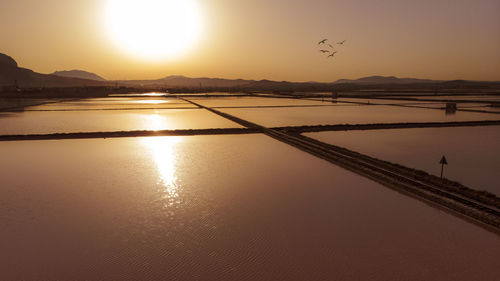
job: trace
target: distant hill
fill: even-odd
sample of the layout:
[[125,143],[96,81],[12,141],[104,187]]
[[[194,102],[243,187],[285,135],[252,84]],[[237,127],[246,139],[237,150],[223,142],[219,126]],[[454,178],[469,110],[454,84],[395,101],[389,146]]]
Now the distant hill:
[[18,66],[17,62],[11,57],[7,55],[0,53],[0,66],[8,67],[12,67],[17,68]]
[[209,78],[204,77],[202,78],[191,78],[183,76],[176,75],[172,75],[160,79],[152,80],[129,80],[115,81],[120,84],[131,85],[147,86],[168,87],[186,87],[190,88],[205,87],[236,87],[246,85],[254,81],[251,80],[235,79]]
[[263,80],[228,79],[220,78],[192,78],[179,75],[173,75],[158,79],[146,80],[132,80],[108,81],[96,74],[81,70],[59,71],[49,74],[41,74],[28,69],[19,67],[17,62],[9,56],[0,53],[0,90],[17,86],[21,88],[79,87],[96,86],[122,86],[152,88],[182,88],[210,90],[226,89],[249,91],[298,92],[302,92],[337,91],[344,91],[372,89],[395,89],[399,91],[410,85],[414,89],[423,89],[427,90],[446,89],[462,90],[467,89],[496,89],[500,87],[500,82],[470,81],[459,80],[449,81],[443,81],[409,78],[400,78],[392,76],[371,76],[353,80],[347,79],[341,79],[331,83],[307,82],[298,82]]
[[16,85],[22,88],[52,87],[69,87],[92,86],[101,86],[105,84],[105,82],[85,79],[62,77],[61,76],[42,74],[38,73],[31,70],[19,67],[17,63],[14,59],[7,55],[0,53],[0,86],[12,86]]
[[424,79],[408,78],[399,78],[392,76],[370,76],[353,80],[347,79],[341,79],[334,82],[336,84],[347,84],[351,83],[358,84],[404,84],[427,83],[435,83],[440,81]]
[[14,85],[18,81],[30,81],[34,79],[35,73],[32,71],[27,69],[19,68],[17,63],[14,59],[9,56],[0,53],[0,85],[4,86],[9,85]]
[[89,80],[100,81],[105,81],[107,80],[98,75],[97,74],[81,70],[70,70],[68,71],[57,71],[51,74],[52,75],[61,76],[59,77],[76,78],[85,79]]
[[206,87],[235,87],[247,84],[251,82],[251,80],[235,79],[211,78],[204,77],[200,78],[190,78],[182,76],[169,76],[158,80],[171,85],[193,87],[199,86]]

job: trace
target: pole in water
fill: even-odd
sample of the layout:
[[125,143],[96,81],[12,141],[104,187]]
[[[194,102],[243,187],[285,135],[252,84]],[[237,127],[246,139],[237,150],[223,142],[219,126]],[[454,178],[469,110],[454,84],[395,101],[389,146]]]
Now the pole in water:
[[442,165],[441,170],[441,178],[443,178],[443,174],[444,168],[445,165],[449,165],[448,164],[446,157],[445,158],[444,154],[440,161],[441,167]]

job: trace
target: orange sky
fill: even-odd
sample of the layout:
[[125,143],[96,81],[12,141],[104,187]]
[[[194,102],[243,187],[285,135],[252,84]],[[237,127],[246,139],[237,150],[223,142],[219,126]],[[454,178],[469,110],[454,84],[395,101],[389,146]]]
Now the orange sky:
[[[363,76],[378,75],[439,79],[500,80],[500,0],[379,0],[316,0],[304,1],[280,0],[198,0],[203,14],[204,31],[201,40],[181,57],[159,61],[146,61],[120,50],[107,34],[102,20],[103,0],[1,0],[0,5],[0,51],[14,57],[21,66],[43,73],[49,73],[57,70],[80,69],[94,72],[108,79],[153,79],[171,75],[300,81],[332,81],[342,78],[358,78]],[[329,60],[319,53],[316,43],[323,38],[339,41],[347,38],[346,44],[340,48],[336,58]]]

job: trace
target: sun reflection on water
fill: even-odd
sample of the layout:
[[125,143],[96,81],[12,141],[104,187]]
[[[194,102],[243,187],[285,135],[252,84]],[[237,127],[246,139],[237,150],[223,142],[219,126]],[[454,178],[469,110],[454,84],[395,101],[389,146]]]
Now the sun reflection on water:
[[171,101],[165,100],[142,100],[138,101],[134,101],[135,103],[140,104],[162,104],[171,103]]
[[146,114],[142,115],[143,123],[144,123],[144,127],[146,127],[150,130],[157,131],[164,129],[165,123],[165,121],[159,113],[155,110],[156,111],[152,114]]
[[168,207],[179,203],[180,189],[176,172],[176,164],[177,160],[176,145],[182,141],[182,137],[151,137],[142,139],[141,141],[145,146],[149,148],[153,161],[155,162],[159,177],[159,183],[162,187],[163,199]]

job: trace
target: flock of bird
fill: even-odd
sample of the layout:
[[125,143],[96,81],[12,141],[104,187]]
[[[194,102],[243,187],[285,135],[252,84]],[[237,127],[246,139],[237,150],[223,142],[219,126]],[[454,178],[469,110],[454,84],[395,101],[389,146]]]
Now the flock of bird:
[[[318,46],[325,45],[325,46],[329,46],[330,50],[324,49],[320,49],[319,51],[324,54],[328,53],[329,55],[328,54],[327,58],[333,58],[338,52],[332,44],[327,43],[328,39],[324,39],[318,42]],[[341,46],[345,44],[346,40],[342,40],[344,41],[338,42],[336,44]]]

